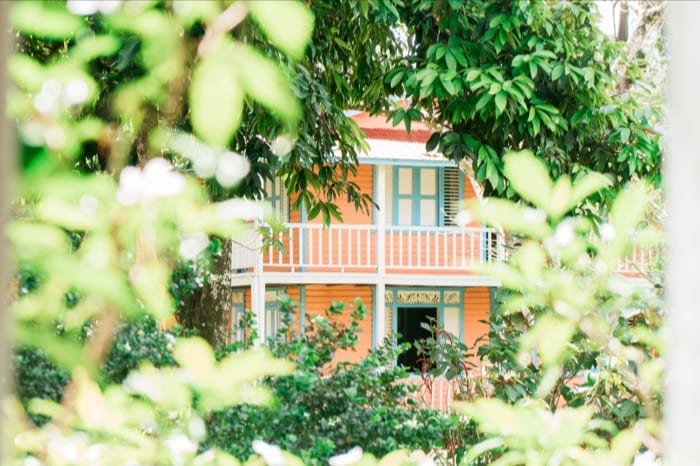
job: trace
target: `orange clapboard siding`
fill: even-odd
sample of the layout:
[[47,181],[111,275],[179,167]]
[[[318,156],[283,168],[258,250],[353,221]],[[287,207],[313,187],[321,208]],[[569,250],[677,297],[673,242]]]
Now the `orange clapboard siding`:
[[[483,339],[477,342],[479,338],[488,335],[489,327],[488,323],[490,307],[490,296],[489,289],[485,287],[474,287],[465,289],[464,294],[464,341],[471,353],[475,353],[479,346],[487,342]],[[478,365],[479,359],[474,357],[472,362]]]
[[[376,256],[376,235],[371,235],[361,232],[357,232],[351,236],[339,235],[338,231],[325,229],[307,230],[305,238],[298,237],[298,232],[292,231],[288,234],[283,235],[282,243],[286,252],[286,256],[280,252],[272,252],[275,261],[282,265],[266,266],[266,271],[291,271],[290,263],[299,263],[303,253],[306,263],[335,264],[357,264],[357,267],[351,267],[345,270],[349,272],[369,272],[371,268],[358,266],[368,263],[369,259]],[[366,212],[359,211],[344,198],[334,200],[343,218],[342,224],[351,225],[372,225],[372,216],[371,209]],[[372,194],[372,165],[359,165],[357,176],[350,176],[351,180],[359,185],[361,192]],[[290,223],[301,223],[301,216],[300,211],[291,210],[290,215]],[[313,219],[307,220],[307,223],[321,225],[324,217],[321,215]],[[320,267],[312,267],[314,272],[330,271],[335,269]],[[341,223],[331,218],[331,228],[336,224]],[[297,199],[295,194],[291,199],[291,204]]]
[[[344,230],[341,225],[372,225],[372,214],[357,211],[354,206],[343,199],[337,199],[337,203],[344,221],[331,223],[330,228],[309,228],[303,234],[297,229],[293,229],[282,237],[286,254],[280,251],[272,251],[265,257],[276,265],[265,265],[266,271],[295,271],[303,263],[307,272],[372,272],[376,270],[377,234],[370,229]],[[461,274],[468,273],[465,268],[480,263],[482,252],[482,240],[479,234],[462,236],[452,228],[419,233],[414,231],[410,234],[404,229],[387,226],[384,259],[387,273],[408,273],[421,274],[431,269],[441,274]],[[372,165],[360,165],[356,176],[352,178],[364,193],[373,193]],[[467,199],[476,197],[470,181],[465,179],[463,196]],[[292,212],[290,219],[292,223],[300,222],[299,212]],[[316,225],[321,225],[322,217],[307,222]],[[478,221],[471,221],[469,227],[479,227]]]
[[342,315],[336,317],[337,321],[346,324],[350,322],[350,313],[354,306],[355,299],[359,297],[367,309],[368,314],[360,324],[361,331],[359,335],[359,342],[353,350],[340,351],[336,356],[334,362],[349,361],[356,362],[368,354],[372,346],[372,292],[370,286],[362,285],[306,285],[306,304],[305,309],[307,323],[315,315],[323,315],[323,311],[328,308],[331,302],[346,302],[346,308]]

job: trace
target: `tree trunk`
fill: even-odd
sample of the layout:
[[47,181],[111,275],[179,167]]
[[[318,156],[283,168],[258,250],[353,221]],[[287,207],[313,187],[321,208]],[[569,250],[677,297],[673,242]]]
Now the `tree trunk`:
[[201,337],[208,341],[213,347],[219,347],[227,344],[228,334],[227,325],[230,313],[232,288],[230,283],[231,275],[231,257],[232,245],[231,240],[222,240],[221,253],[213,258],[210,280],[185,300],[184,306],[177,311],[176,316],[179,324],[188,329],[195,329]]

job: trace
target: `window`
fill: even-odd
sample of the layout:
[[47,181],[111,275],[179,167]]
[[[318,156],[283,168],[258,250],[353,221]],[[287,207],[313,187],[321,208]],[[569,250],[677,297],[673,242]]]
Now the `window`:
[[463,193],[463,178],[457,167],[451,167],[429,168],[425,167],[394,167],[386,181],[386,223],[390,225],[411,226],[433,226],[454,225],[454,219],[459,209],[459,203],[462,199]]
[[270,204],[270,206],[277,219],[282,222],[287,222],[289,219],[289,200],[285,190],[284,185],[281,179],[276,177],[274,180],[265,180],[265,192],[268,194],[266,199]]
[[280,310],[280,305],[279,298],[285,294],[284,289],[267,289],[265,295],[265,333],[264,338],[271,338],[275,337],[281,325],[282,321]]
[[243,290],[237,290],[232,293],[231,302],[231,316],[230,333],[229,338],[231,343],[243,342],[245,338],[245,329],[244,325],[245,315],[245,295]]

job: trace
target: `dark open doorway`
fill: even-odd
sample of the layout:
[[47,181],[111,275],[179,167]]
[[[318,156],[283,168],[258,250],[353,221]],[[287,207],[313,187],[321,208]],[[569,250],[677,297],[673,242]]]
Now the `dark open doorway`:
[[413,342],[417,340],[424,339],[430,337],[430,332],[421,326],[422,323],[430,324],[430,319],[437,320],[437,308],[433,307],[399,307],[397,310],[397,332],[401,335],[399,339],[399,343],[409,342],[412,346],[405,352],[398,357],[398,364],[406,367],[415,372],[420,372],[421,367],[418,361],[418,354]]

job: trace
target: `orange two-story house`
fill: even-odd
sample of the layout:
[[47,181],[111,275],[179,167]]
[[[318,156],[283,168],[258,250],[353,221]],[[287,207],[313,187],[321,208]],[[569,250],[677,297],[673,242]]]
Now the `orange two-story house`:
[[[289,211],[279,180],[269,185],[270,201],[287,222],[288,232],[282,236],[285,252],[271,248],[259,253],[260,238],[253,231],[237,240],[233,253],[232,339],[238,338],[236,325],[246,308],[255,314],[259,336],[274,335],[279,322],[277,297],[284,292],[299,303],[298,325],[303,327],[309,315],[318,314],[333,301],[353,302],[358,296],[370,310],[357,349],[340,357],[356,361],[391,334],[401,334],[403,341],[411,342],[426,335],[420,324],[432,318],[470,347],[488,331],[487,321],[494,287],[499,285],[498,281],[479,272],[479,266],[499,258],[499,244],[496,232],[477,223],[457,226],[455,219],[461,202],[477,196],[478,186],[451,161],[436,153],[426,153],[426,142],[432,131],[416,123],[409,134],[402,127],[392,128],[383,117],[360,113],[353,117],[366,135],[369,151],[359,156],[359,166],[355,182],[374,198],[377,208],[368,214],[359,213],[351,204],[340,204],[344,222],[324,226],[319,219],[308,221],[303,211]],[[416,353],[412,349],[398,362],[416,367]]]

